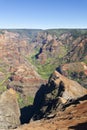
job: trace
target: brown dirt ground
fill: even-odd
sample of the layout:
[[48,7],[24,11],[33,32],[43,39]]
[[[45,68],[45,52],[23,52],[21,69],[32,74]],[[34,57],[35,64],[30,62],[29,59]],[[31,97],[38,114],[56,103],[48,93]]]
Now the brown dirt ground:
[[66,110],[62,112],[58,112],[56,117],[52,119],[46,120],[41,120],[34,122],[29,123],[31,124],[25,124],[14,130],[87,130],[87,100],[85,101],[80,102],[80,104],[76,105],[72,105],[66,109]]

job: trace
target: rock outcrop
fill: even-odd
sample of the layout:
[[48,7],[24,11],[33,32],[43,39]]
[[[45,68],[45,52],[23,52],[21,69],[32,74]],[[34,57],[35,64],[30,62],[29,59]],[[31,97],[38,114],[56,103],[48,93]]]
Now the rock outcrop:
[[6,130],[11,128],[15,128],[20,125],[20,112],[16,96],[17,96],[15,91],[13,89],[9,89],[9,90],[4,92],[0,97],[0,129],[6,129]]
[[57,68],[57,70],[63,74],[65,76],[72,79],[73,80],[74,80],[78,82],[83,86],[87,88],[87,64],[83,62],[71,62],[73,63],[68,63],[64,64]]
[[87,97],[86,95],[86,100],[82,101],[80,101],[82,102],[76,105],[72,105],[68,107],[65,111],[57,112],[57,115],[53,118],[41,120],[34,122],[29,123],[31,124],[25,124],[14,130],[45,130],[43,129],[48,130],[87,130]]
[[33,119],[36,120],[44,117],[47,118],[53,117],[55,116],[57,111],[59,111],[63,110],[65,105],[68,104],[75,102],[77,99],[87,94],[87,89],[86,89],[80,85],[80,84],[75,81],[69,79],[65,77],[56,71],[55,71],[50,78],[48,82],[48,84],[44,85],[41,86],[41,87],[36,94],[34,102],[34,112]]
[[[34,103],[30,114],[33,120],[38,120],[40,121],[32,122],[31,120],[30,124],[25,124],[15,129],[16,130],[37,130],[41,129],[42,130],[44,129],[49,130],[55,130],[59,129],[64,130],[72,130],[70,129],[76,130],[76,128],[80,130],[84,129],[85,130],[87,129],[87,89],[86,89],[75,81],[71,80],[64,76],[59,73],[60,72],[55,71],[51,76],[49,79],[48,83],[46,85],[42,85],[41,87],[36,94],[34,101]],[[10,94],[14,92],[10,90]],[[28,114],[27,115],[28,117]],[[40,120],[41,119],[43,120]]]

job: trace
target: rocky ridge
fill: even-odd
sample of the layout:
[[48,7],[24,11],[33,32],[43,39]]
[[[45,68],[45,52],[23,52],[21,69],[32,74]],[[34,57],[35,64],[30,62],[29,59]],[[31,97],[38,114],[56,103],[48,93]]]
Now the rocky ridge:
[[[71,80],[64,76],[59,73],[60,72],[55,71],[50,77],[47,84],[46,85],[42,85],[36,94],[33,105],[31,108],[31,111],[29,116],[28,112],[26,118],[29,118],[28,116],[36,122],[32,122],[32,120],[30,122],[29,124],[25,124],[21,126],[18,127],[19,123],[20,125],[20,119],[19,121],[20,114],[15,91],[12,89],[9,90],[2,94],[0,99],[1,109],[0,108],[1,114],[1,129],[6,129],[12,130],[12,128],[17,128],[14,130],[39,130],[39,129],[43,130],[44,128],[47,130],[54,130],[58,129],[65,130],[69,130],[78,128],[80,130],[83,128],[86,130],[87,128],[87,90],[78,83],[75,81]],[[9,116],[6,116],[6,112],[7,114],[8,112]],[[4,105],[8,104],[7,103],[9,104],[5,107]],[[8,110],[10,110],[10,113],[9,112]],[[14,113],[15,110],[15,115]],[[10,119],[12,118],[13,120]],[[9,124],[8,122],[9,119]],[[11,112],[12,110],[12,114]],[[4,118],[3,116],[4,114]],[[16,120],[16,124],[15,122]]]
[[[34,101],[34,110],[33,119],[36,120],[44,117],[47,118],[51,117],[52,116],[55,116],[56,112],[57,111],[62,110],[66,104],[72,103],[79,98],[87,94],[87,90],[78,83],[75,81],[69,79],[65,77],[56,71],[55,71],[50,78],[48,82],[48,84],[44,85],[42,85],[40,89],[37,91]],[[51,114],[51,116],[49,115]]]
[[[82,130],[82,129],[86,130],[87,128],[87,90],[81,86],[81,85],[76,82],[69,79],[60,74],[59,74],[56,70],[50,78],[47,85],[40,88],[35,97],[34,104],[33,119],[37,120],[39,121],[32,122],[31,120],[30,124],[25,124],[16,129],[17,130],[40,130],[38,129],[44,130],[42,129],[51,130],[55,130],[59,129],[64,130],[71,130],[71,129],[75,130],[77,129]],[[43,93],[43,97],[42,95]]]

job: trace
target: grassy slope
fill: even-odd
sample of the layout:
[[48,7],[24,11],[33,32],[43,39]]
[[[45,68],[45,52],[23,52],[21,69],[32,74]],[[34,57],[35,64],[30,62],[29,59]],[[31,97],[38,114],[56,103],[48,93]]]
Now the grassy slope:
[[87,29],[48,29],[47,32],[54,35],[55,34],[58,38],[61,34],[65,33],[69,33],[70,32],[73,36],[73,37],[77,38],[79,36],[83,35],[87,35]]

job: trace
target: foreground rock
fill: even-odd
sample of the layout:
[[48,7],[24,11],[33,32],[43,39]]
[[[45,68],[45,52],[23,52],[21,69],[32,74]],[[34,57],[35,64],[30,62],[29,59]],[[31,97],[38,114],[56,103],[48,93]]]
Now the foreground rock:
[[20,112],[17,100],[15,91],[13,89],[9,89],[9,90],[3,93],[0,98],[0,129],[6,129],[6,130],[11,128],[15,128],[20,125]]
[[81,103],[71,105],[66,109],[63,111],[58,111],[56,116],[53,118],[48,119],[50,120],[46,119],[41,120],[33,122],[32,122],[29,124],[25,124],[14,130],[87,130],[87,95],[85,96],[79,100],[80,102]]
[[32,111],[33,112],[32,117],[35,120],[39,120],[34,122],[31,121],[30,124],[25,124],[21,126],[14,130],[17,130],[55,130],[87,130],[87,90],[81,86],[81,85],[76,82],[65,77],[56,71],[55,71],[50,78],[47,85],[42,85],[41,87],[36,94],[34,101],[34,105]]
[[47,85],[42,85],[41,87],[36,94],[34,101],[34,110],[33,119],[36,120],[40,119],[44,117],[45,118],[52,118],[56,115],[57,111],[62,111],[65,107],[66,106],[73,103],[77,102],[78,99],[83,96],[87,94],[87,89],[86,89],[80,85],[80,84],[75,81],[69,79],[65,77],[56,71],[55,71],[50,78]]

